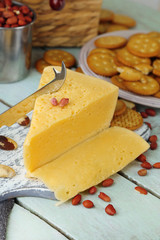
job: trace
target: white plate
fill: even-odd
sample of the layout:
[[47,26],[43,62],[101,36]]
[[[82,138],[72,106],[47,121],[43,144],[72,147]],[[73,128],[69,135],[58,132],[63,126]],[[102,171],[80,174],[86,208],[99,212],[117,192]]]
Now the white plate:
[[[89,67],[87,63],[87,57],[90,51],[96,47],[94,44],[94,41],[99,38],[103,36],[109,36],[113,35],[122,36],[126,38],[128,38],[132,35],[136,33],[146,33],[146,31],[128,30],[124,31],[119,31],[103,34],[100,35],[92,39],[83,46],[80,52],[79,60],[80,66],[85,74],[96,77],[100,78],[109,82],[111,82],[109,77],[106,77],[95,74]],[[151,107],[160,108],[160,99],[150,96],[141,96],[137,94],[135,94],[131,92],[120,89],[119,90],[119,96],[125,99],[133,102],[138,103],[142,105],[151,106]]]

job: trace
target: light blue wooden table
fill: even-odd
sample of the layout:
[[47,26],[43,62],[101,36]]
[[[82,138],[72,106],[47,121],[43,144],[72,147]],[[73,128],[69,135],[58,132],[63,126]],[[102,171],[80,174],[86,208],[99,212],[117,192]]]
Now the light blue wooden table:
[[[7,240],[62,240],[66,239],[75,240],[160,240],[160,169],[151,169],[146,177],[142,177],[138,176],[137,172],[140,168],[140,164],[136,161],[134,161],[120,173],[113,175],[115,182],[114,187],[103,189],[98,185],[98,192],[102,191],[108,193],[118,213],[114,216],[109,216],[104,211],[106,203],[98,199],[97,194],[89,197],[87,193],[82,194],[83,199],[88,199],[93,200],[95,207],[92,209],[85,209],[82,205],[76,206],[72,206],[70,201],[58,207],[55,206],[55,201],[37,198],[17,198],[9,218],[7,230]],[[32,93],[36,90],[41,76],[34,68],[34,64],[36,60],[43,56],[45,49],[39,48],[33,48],[32,67],[27,78],[19,82],[11,84],[0,84],[0,113],[8,109],[8,107],[14,105]],[[146,6],[134,2],[130,0],[103,0],[103,6],[114,11],[114,12],[127,14],[136,19],[137,23],[136,29],[149,30],[160,30],[160,14],[157,10],[150,9]],[[156,110],[158,115],[154,118],[149,117],[147,121],[152,123],[153,128],[152,133],[158,135],[158,143],[160,147],[160,110]],[[160,161],[160,150],[146,152],[147,157],[151,163]],[[136,185],[140,185],[144,187],[149,191],[148,195],[142,195],[133,189]],[[80,48],[64,48],[70,52],[78,59]],[[139,109],[144,109],[141,105]]]

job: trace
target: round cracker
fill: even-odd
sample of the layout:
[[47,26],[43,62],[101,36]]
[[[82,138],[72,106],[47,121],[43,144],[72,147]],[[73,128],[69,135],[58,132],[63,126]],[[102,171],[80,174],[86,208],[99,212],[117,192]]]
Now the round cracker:
[[121,47],[125,45],[127,41],[128,40],[123,37],[117,36],[107,36],[105,37],[101,37],[95,40],[95,42],[94,42],[96,47],[103,48],[113,49]]
[[160,51],[160,46],[158,42],[152,38],[146,37],[143,38],[135,37],[131,39],[130,39],[127,44],[127,48],[129,52],[130,52],[134,55],[141,57],[153,57],[158,55]]
[[74,56],[66,51],[61,50],[57,49],[53,49],[46,51],[44,54],[44,60],[48,63],[52,65],[59,66],[63,65],[62,64],[62,60],[65,64],[67,68],[68,66],[68,68],[73,66],[74,65],[76,61]]
[[115,31],[126,30],[129,28],[123,25],[117,24],[109,24],[109,26],[107,28],[107,32],[111,32]]
[[99,23],[98,28],[98,34],[101,34],[106,33],[109,25],[108,23]]
[[156,59],[153,63],[153,74],[157,75],[155,76],[160,76],[160,59]]
[[139,71],[143,73],[144,75],[148,75],[153,69],[153,67],[151,65],[143,63],[139,64],[134,65],[134,68]]
[[114,114],[114,116],[118,116],[122,114],[126,111],[126,105],[123,101],[118,99],[117,102]]
[[127,90],[128,89],[124,86],[123,82],[124,84],[124,80],[119,77],[119,75],[116,75],[111,78],[111,82],[118,87],[123,90]]
[[154,97],[159,98],[160,98],[160,91],[157,92],[157,93],[153,95]]
[[113,20],[114,14],[111,10],[105,9],[101,9],[100,16],[100,22],[105,22]]
[[113,57],[117,56],[116,55],[115,52],[114,52],[111,50],[104,48],[94,48],[96,49],[92,49],[89,53],[89,55],[93,54],[94,53],[102,53],[107,54]]
[[143,119],[140,113],[139,113],[134,110],[127,108],[125,112],[121,115],[114,117],[111,122],[111,126],[117,126],[126,128],[131,130],[135,130],[141,127],[143,123]]
[[120,49],[118,52],[117,50],[117,55],[116,55],[118,60],[122,63],[127,66],[134,67],[135,65],[144,63],[145,64],[150,64],[151,62],[152,61],[148,58],[142,58],[134,55],[127,50],[127,48],[124,48]]
[[38,72],[40,72],[42,74],[45,67],[47,67],[51,65],[49,64],[45,61],[45,60],[41,58],[42,59],[37,60],[35,64],[35,66]]
[[124,84],[128,90],[137,94],[144,95],[152,95],[159,91],[159,85],[157,81],[151,77],[149,76],[143,76],[140,81],[133,82],[125,81],[124,80]]
[[121,73],[120,74],[119,76],[123,79],[127,81],[137,81],[141,79],[142,75],[143,74],[139,71],[135,69],[128,67],[123,66],[121,67],[117,67],[117,71]]
[[136,21],[132,18],[128,16],[120,14],[114,14],[114,17],[112,21],[113,23],[123,25],[129,27],[134,27],[136,25]]
[[114,62],[114,57],[107,55],[109,54],[99,53],[93,53],[87,57],[87,61],[88,65],[92,71],[96,73],[97,74],[104,76],[112,76],[116,74],[117,73],[116,66]]

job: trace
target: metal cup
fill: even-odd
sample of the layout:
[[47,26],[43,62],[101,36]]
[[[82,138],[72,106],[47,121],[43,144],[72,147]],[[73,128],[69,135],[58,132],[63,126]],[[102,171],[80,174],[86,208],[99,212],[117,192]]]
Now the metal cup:
[[[8,28],[0,27],[0,83],[10,83],[21,80],[26,77],[29,71],[31,61],[32,39],[32,26],[34,22],[36,17],[35,12],[31,9],[30,9],[34,14],[32,22],[24,26],[21,26],[12,28]],[[12,2],[17,5],[22,6],[23,4],[16,2]]]

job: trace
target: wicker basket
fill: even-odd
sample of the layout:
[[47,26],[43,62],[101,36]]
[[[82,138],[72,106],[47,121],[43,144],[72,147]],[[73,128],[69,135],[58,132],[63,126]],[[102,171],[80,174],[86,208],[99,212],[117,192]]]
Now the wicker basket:
[[35,11],[37,15],[37,19],[34,26],[33,35],[33,46],[64,46],[68,47],[75,46],[82,46],[86,42],[97,35],[98,26],[100,10],[101,8],[102,0],[67,0],[64,8],[60,11],[55,11],[50,8],[49,4],[49,0],[18,0],[29,6]]

